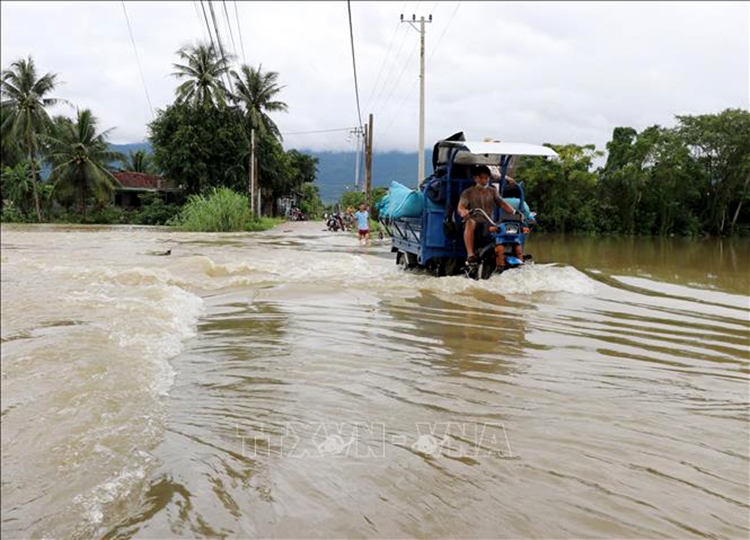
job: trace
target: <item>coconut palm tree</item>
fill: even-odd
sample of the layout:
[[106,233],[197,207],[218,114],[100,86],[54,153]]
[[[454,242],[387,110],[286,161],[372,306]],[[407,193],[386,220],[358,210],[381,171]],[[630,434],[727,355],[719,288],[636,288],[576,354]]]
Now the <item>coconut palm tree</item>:
[[229,58],[220,54],[213,45],[199,43],[195,46],[187,46],[176,51],[183,63],[172,64],[176,71],[172,73],[177,79],[187,79],[176,88],[177,102],[184,102],[202,107],[215,106],[225,106],[229,93],[221,77],[227,73],[229,64]]
[[63,100],[48,97],[58,84],[57,74],[48,73],[38,78],[33,59],[29,55],[28,59],[19,59],[11,64],[10,69],[2,71],[0,87],[2,98],[0,105],[3,109],[3,121],[0,129],[3,139],[14,139],[23,147],[31,165],[30,170],[37,219],[41,222],[41,211],[36,176],[35,157],[38,147],[38,137],[49,129],[51,122],[47,108]]
[[0,180],[2,183],[2,189],[3,203],[9,203],[13,204],[25,215],[29,208],[30,204],[33,199],[33,187],[29,173],[30,165],[28,161],[22,161],[14,167],[5,167],[0,175]]
[[97,133],[98,119],[87,109],[77,111],[77,117],[75,121],[65,118],[56,119],[54,134],[43,138],[48,150],[47,159],[53,167],[50,178],[54,186],[53,194],[59,198],[76,197],[80,202],[82,214],[86,219],[86,203],[91,193],[100,201],[108,200],[118,183],[108,169],[108,164],[114,161],[125,159],[121,153],[110,151],[107,138],[112,129]]
[[252,127],[269,133],[279,140],[283,139],[279,130],[267,112],[288,111],[287,103],[275,100],[276,95],[285,87],[278,85],[278,73],[273,71],[263,72],[260,64],[257,70],[250,66],[242,65],[239,74],[233,70],[231,74],[234,80],[235,91],[234,98],[244,109],[251,126]]
[[130,151],[128,154],[120,163],[120,169],[124,171],[129,171],[142,173],[153,174],[155,171],[151,155],[143,150],[138,150],[134,152]]

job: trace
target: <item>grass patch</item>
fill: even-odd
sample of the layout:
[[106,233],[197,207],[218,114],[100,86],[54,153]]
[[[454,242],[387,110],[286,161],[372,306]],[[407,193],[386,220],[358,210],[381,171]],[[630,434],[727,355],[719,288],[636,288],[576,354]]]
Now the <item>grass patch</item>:
[[188,200],[174,220],[169,223],[185,231],[201,232],[228,232],[245,231],[253,219],[249,206],[249,201],[247,196],[238,193],[228,188],[214,188],[209,195],[191,195]]
[[261,217],[256,219],[249,221],[245,230],[253,232],[267,230],[287,221],[283,218],[279,217]]

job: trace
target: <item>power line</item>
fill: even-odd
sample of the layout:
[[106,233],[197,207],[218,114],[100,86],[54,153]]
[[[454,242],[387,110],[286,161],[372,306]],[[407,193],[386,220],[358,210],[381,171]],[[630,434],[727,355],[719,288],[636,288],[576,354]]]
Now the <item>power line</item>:
[[201,20],[201,16],[199,11],[198,4],[197,0],[193,0],[193,3],[197,17],[199,22],[199,26],[201,31],[201,34],[205,40],[206,37],[206,33]]
[[[401,71],[397,79],[395,84],[391,86],[391,90],[388,96],[383,104],[379,110],[380,111],[384,110],[386,106],[389,102],[400,82],[402,77],[406,70],[412,57],[419,47],[419,42],[416,42]],[[415,82],[419,80],[416,78]]]
[[211,45],[212,48],[215,48],[215,46],[211,31],[211,28],[206,14],[205,7],[203,3],[203,0],[200,0],[201,8],[203,15],[205,24],[208,31],[209,41]]
[[309,131],[291,132],[281,133],[285,136],[292,135],[300,135],[307,134],[324,133],[333,132],[346,131],[350,131],[358,128],[350,127],[340,128],[320,130]]
[[394,39],[400,25],[399,23],[396,23],[393,34],[392,34],[387,51],[380,68],[371,92],[367,100],[366,104],[368,105],[373,101],[371,101],[376,89],[384,68],[393,44],[394,43]]
[[[219,51],[223,59],[227,59],[222,43],[213,7],[213,2],[210,0],[208,0],[209,7],[217,41],[219,47]],[[227,89],[232,93],[234,92],[231,80],[229,75],[225,70],[224,74],[227,85]]]
[[131,27],[124,0],[122,0],[122,4],[123,10],[127,24],[131,41],[135,55],[138,68],[140,76],[143,86],[149,108],[151,114],[153,120],[154,118],[154,114],[152,105],[150,99],[145,80],[141,66],[137,49]]
[[[394,60],[388,73],[384,80],[378,93],[373,102],[372,106],[372,110],[376,109],[379,105],[379,101],[385,90],[388,86],[388,82],[391,78],[396,72],[394,66],[397,66],[398,61],[401,57],[401,52],[404,46],[408,32],[405,28],[398,50],[398,51],[394,56]],[[397,23],[399,26],[401,25]]]
[[243,60],[243,64],[246,64],[244,45],[242,37],[241,28],[239,21],[237,2],[238,1],[234,0],[235,15],[241,47],[242,56]]
[[235,43],[227,9],[225,0],[222,0],[225,16],[230,35],[232,46],[233,51],[236,61],[237,59],[237,51]]
[[431,60],[435,53],[446,32],[452,21],[462,2],[458,2],[452,14],[451,15],[447,24],[435,45],[429,59]]
[[354,44],[353,31],[350,0],[347,0],[348,13],[350,33],[350,37],[352,54],[353,69],[354,73],[355,90],[359,125],[360,127],[362,124],[361,113],[359,97],[358,84],[356,65],[355,57]]

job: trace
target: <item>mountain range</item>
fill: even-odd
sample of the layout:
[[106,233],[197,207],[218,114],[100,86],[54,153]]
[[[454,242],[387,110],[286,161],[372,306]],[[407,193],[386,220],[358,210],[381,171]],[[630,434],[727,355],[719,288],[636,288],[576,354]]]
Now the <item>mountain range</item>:
[[[343,152],[327,151],[323,152],[300,149],[300,152],[310,155],[318,159],[317,175],[315,183],[319,188],[321,198],[326,205],[335,202],[347,191],[355,189],[356,172],[356,154],[352,152]],[[373,173],[372,187],[389,187],[392,180],[411,187],[416,187],[417,181],[417,152],[374,152],[373,157],[372,169]],[[111,149],[126,154],[140,150],[151,151],[150,143],[110,144]],[[425,153],[425,168],[428,175],[431,171],[431,149]],[[359,187],[364,184],[364,168],[360,160]]]

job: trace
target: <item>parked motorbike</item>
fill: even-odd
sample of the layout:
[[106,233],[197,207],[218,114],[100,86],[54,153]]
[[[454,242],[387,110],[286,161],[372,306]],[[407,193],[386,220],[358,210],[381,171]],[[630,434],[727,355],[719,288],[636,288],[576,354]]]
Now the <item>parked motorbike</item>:
[[332,214],[327,218],[326,225],[328,230],[331,231],[336,232],[343,229],[343,222],[341,217],[337,212],[336,214]]

